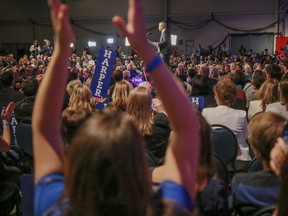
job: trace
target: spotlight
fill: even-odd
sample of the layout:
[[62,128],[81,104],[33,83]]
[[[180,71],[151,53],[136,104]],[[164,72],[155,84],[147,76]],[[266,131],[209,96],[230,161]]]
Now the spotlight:
[[176,46],[177,42],[177,35],[171,35],[171,44],[172,46]]
[[125,39],[125,46],[130,46],[130,44],[127,37]]
[[88,41],[88,46],[91,47],[96,47],[96,42],[94,41]]
[[108,38],[107,41],[108,44],[113,44],[114,43],[114,39],[112,38]]

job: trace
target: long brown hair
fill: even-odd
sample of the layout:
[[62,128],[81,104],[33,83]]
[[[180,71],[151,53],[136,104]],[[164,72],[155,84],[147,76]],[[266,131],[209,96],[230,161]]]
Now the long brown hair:
[[288,79],[286,78],[284,79],[282,79],[280,83],[280,101],[282,105],[286,106],[286,110],[288,110]]
[[214,176],[216,171],[212,156],[213,151],[212,147],[211,136],[211,128],[209,124],[199,111],[197,113],[200,125],[200,135],[201,141],[199,163],[198,173],[197,177],[197,181],[200,182],[205,178],[209,179],[208,180],[208,181]]
[[71,147],[68,158],[68,166],[66,180],[66,192],[69,202],[69,208],[65,215],[84,215],[88,216],[115,215],[126,216],[145,215],[146,210],[150,193],[150,182],[148,178],[148,168],[146,159],[144,155],[144,145],[142,139],[133,123],[126,115],[108,110],[100,114],[96,114],[86,121],[75,135],[72,141]]
[[76,109],[80,107],[83,108],[85,108],[92,112],[96,111],[95,107],[92,102],[92,94],[90,89],[84,84],[80,84],[75,86],[71,95],[70,98],[69,102],[68,107],[72,109]]
[[120,81],[115,84],[115,87],[112,95],[112,99],[111,106],[118,110],[126,111],[127,104],[128,100],[128,97],[130,92],[130,88],[127,82],[125,81]]
[[129,99],[128,98],[127,112],[131,119],[136,125],[137,128],[141,135],[148,135],[152,133],[152,127],[153,125],[151,107],[152,101],[152,97],[149,91],[144,87],[138,86],[130,92]]
[[266,106],[271,103],[277,102],[279,98],[278,85],[278,80],[274,79],[269,79],[271,80],[266,80],[261,86],[259,90],[257,91],[255,96],[255,100],[261,100],[261,106],[264,112],[266,110]]

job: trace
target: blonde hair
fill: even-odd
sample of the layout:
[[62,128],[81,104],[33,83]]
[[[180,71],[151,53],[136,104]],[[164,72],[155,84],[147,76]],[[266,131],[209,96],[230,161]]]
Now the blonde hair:
[[288,79],[283,79],[282,81],[281,79],[280,88],[280,100],[281,104],[286,106],[286,110],[288,110],[288,93],[287,95],[288,89]]
[[79,107],[88,109],[89,111],[93,112],[96,110],[94,105],[92,102],[92,94],[90,89],[84,84],[80,84],[80,85],[75,86],[70,98],[68,106],[70,108],[75,109],[79,108]]
[[125,81],[120,81],[115,84],[115,87],[112,96],[112,100],[111,105],[118,110],[120,110],[125,111],[127,106],[128,98],[130,92],[130,88],[127,82]]
[[152,125],[153,127],[152,114],[151,110],[152,98],[150,92],[144,87],[139,86],[134,89],[131,92],[128,99],[127,110],[127,112],[133,122],[135,123],[138,130],[142,136],[144,135],[148,135],[152,133]]
[[256,92],[255,99],[257,100],[261,100],[261,106],[264,112],[265,110],[267,105],[271,103],[277,102],[279,98],[278,85],[278,80],[274,79],[269,79],[271,80],[266,80],[261,86],[259,90]]
[[76,79],[77,80],[72,80],[67,84],[66,89],[66,90],[71,97],[71,95],[75,87],[76,86],[82,84],[82,82],[80,80]]

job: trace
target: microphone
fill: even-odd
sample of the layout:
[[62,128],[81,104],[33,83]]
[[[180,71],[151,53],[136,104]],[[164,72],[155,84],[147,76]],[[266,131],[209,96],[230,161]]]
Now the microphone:
[[151,32],[147,32],[146,35],[147,36],[151,35],[153,33]]

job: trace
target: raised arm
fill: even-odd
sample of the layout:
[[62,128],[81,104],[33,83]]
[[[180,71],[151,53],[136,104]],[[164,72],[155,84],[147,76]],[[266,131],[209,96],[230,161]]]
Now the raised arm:
[[69,22],[68,9],[66,5],[61,4],[59,0],[48,0],[53,28],[56,39],[55,42],[55,49],[51,61],[48,66],[43,80],[38,91],[35,103],[32,121],[34,153],[35,169],[35,180],[37,181],[43,176],[52,172],[63,172],[63,167],[64,145],[60,133],[60,120],[62,105],[64,97],[65,87],[67,76],[67,62],[71,51],[70,44],[74,39],[74,34]]
[[5,152],[10,150],[11,140],[10,123],[11,115],[14,109],[14,103],[12,102],[10,102],[7,107],[3,107],[2,109],[1,116],[3,124],[3,135],[4,136],[0,137],[0,152]]
[[280,178],[281,174],[281,170],[287,157],[288,157],[288,149],[283,138],[278,138],[273,148],[270,153],[270,166],[273,172]]
[[149,45],[145,35],[145,26],[143,9],[141,0],[129,0],[128,21],[127,26],[121,17],[117,16],[113,17],[113,22],[125,36],[127,36],[132,47],[141,57],[146,65],[151,71],[151,75],[169,118],[175,136],[171,139],[165,160],[166,167],[163,173],[163,180],[171,180],[175,182],[180,183],[188,190],[191,197],[194,195],[194,184],[195,186],[199,154],[199,126],[198,119],[187,97],[170,70],[168,68],[156,55]]

